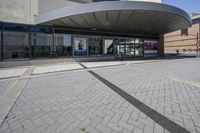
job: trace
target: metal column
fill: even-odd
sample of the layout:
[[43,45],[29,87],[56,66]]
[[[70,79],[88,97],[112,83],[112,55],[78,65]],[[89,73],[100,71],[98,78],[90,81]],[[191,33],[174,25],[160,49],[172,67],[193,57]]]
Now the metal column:
[[4,40],[3,36],[4,26],[2,23],[1,28],[1,44],[0,48],[1,52],[0,53],[1,53],[0,57],[0,61],[3,62],[3,41],[4,43],[3,38]]

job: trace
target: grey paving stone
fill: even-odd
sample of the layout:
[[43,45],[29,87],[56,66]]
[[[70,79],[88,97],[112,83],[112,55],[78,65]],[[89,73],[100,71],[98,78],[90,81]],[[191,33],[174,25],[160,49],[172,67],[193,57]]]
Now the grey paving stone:
[[[84,70],[80,71],[63,72],[51,74],[30,76],[31,78],[14,105],[6,118],[0,128],[0,132],[4,133],[7,132],[52,132],[83,132],[83,130],[93,133],[94,132],[109,132],[113,133],[130,132],[136,133],[143,132],[165,133],[169,132],[167,131],[125,100],[87,72]],[[196,59],[182,59],[184,60],[152,62],[154,63],[132,65],[132,64],[118,67],[102,68],[93,70],[100,75],[150,107],[156,110],[161,114],[192,132],[200,132],[200,127],[199,123],[200,117],[200,88],[196,87],[191,84],[176,81],[173,78],[185,81],[200,82],[200,73],[199,69],[200,61]]]
[[4,95],[5,95],[6,92],[9,91],[12,86],[16,80],[16,78],[10,78],[8,79],[4,79],[0,80],[0,97]]
[[[130,129],[128,126],[121,124],[124,128],[119,126],[118,122],[120,121],[127,122],[127,125],[135,126],[128,122],[128,117],[134,112],[139,115],[140,111],[133,107],[126,101],[107,87],[102,83],[96,79],[86,71],[75,71],[73,72],[66,72],[62,73],[53,75],[42,75],[32,76],[28,83],[24,89],[14,105],[8,115],[8,118],[4,120],[1,129],[3,133],[8,131],[13,132],[17,130],[20,131],[32,132],[30,131],[39,132],[79,132],[78,128],[79,129],[85,129],[86,131],[97,132],[114,132],[114,130],[117,132],[122,132],[125,127]],[[12,125],[13,117],[15,117],[14,119],[20,122],[21,126],[17,126],[13,123]],[[7,123],[11,124],[13,131],[10,126],[3,130],[3,126],[5,128]],[[133,116],[129,119],[138,119]],[[111,121],[112,119],[117,123],[115,124]]]
[[[192,85],[192,83],[200,83],[199,80],[200,72],[198,67],[200,64],[200,60],[194,59],[183,59],[185,60],[180,60],[169,62],[171,61],[164,61],[145,64],[134,65],[130,66],[122,66],[117,68],[111,68],[99,69],[94,72],[96,72],[117,86],[121,88],[125,91],[138,99],[167,117],[181,125],[183,125],[183,119],[192,117],[200,119],[200,114],[199,110],[200,104],[199,105],[200,97],[200,89],[197,87]],[[194,127],[199,124],[194,125],[197,122],[191,122],[192,126],[188,127],[184,127],[188,129],[193,129],[192,132],[196,132],[200,132],[199,130],[194,131]],[[191,83],[185,82],[185,83],[181,81],[191,81]],[[138,117],[136,120],[143,119]],[[173,80],[177,78],[179,80]]]

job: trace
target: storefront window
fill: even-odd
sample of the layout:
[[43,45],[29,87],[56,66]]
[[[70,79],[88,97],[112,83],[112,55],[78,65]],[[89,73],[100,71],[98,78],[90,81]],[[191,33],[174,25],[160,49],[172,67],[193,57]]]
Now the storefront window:
[[74,37],[74,55],[77,56],[87,55],[87,38],[85,37]]
[[113,50],[114,46],[114,40],[112,39],[105,39],[104,42],[104,54],[107,55],[112,55],[114,52],[114,48]]
[[30,49],[28,43],[28,33],[24,32],[16,32],[4,31],[3,38],[4,36],[3,46],[4,44],[3,49],[3,56],[4,60],[13,59],[18,59],[29,58],[29,54],[30,50],[28,49]]
[[[1,35],[2,35],[1,33],[3,32],[0,31],[0,62],[2,61],[2,58],[4,58],[2,57],[2,40],[1,39],[3,39],[1,38],[2,37]],[[2,28],[2,27],[1,27]],[[2,29],[1,30],[2,30]]]
[[135,43],[135,39],[126,39],[125,43],[126,41],[126,56],[132,57],[135,56],[135,49],[134,45]]
[[72,56],[72,46],[71,35],[60,34],[56,34],[55,37],[56,54],[58,56]]
[[143,44],[143,39],[139,38],[135,38],[135,44]]
[[52,54],[56,54],[53,52],[55,51],[53,45],[53,38],[52,34],[45,34],[39,33],[37,34],[31,34],[34,36],[32,36],[33,38],[32,45],[31,49],[32,47],[32,57],[48,57],[52,55]]
[[143,56],[144,48],[143,49],[144,41],[144,40],[140,38],[136,38],[135,41],[135,45],[134,43],[135,47],[135,56]]
[[102,38],[100,37],[89,37],[88,39],[89,51],[89,55],[101,55],[102,53]]
[[145,56],[151,56],[158,55],[158,41],[156,40],[145,40],[144,43],[144,52]]
[[120,56],[125,55],[125,39],[116,39],[114,40],[115,46],[115,54],[116,56]]

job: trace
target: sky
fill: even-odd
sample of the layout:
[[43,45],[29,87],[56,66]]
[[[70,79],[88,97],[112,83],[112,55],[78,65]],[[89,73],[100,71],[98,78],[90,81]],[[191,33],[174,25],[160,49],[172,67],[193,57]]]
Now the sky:
[[175,6],[180,8],[184,10],[189,13],[199,13],[200,15],[200,0],[162,0],[162,4],[163,3]]

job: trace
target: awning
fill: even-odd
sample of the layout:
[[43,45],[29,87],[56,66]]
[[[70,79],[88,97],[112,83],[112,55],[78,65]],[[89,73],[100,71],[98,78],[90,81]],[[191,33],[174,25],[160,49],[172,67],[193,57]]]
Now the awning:
[[154,35],[166,33],[170,32],[191,26],[191,20],[188,14],[184,11],[178,8],[169,5],[157,3],[147,2],[125,1],[110,1],[108,2],[97,2],[85,4],[81,4],[81,5],[63,8],[47,12],[39,15],[35,17],[36,24],[44,25],[48,25],[56,27],[59,26],[70,28],[92,30],[108,32],[114,32],[126,34],[147,34]]

